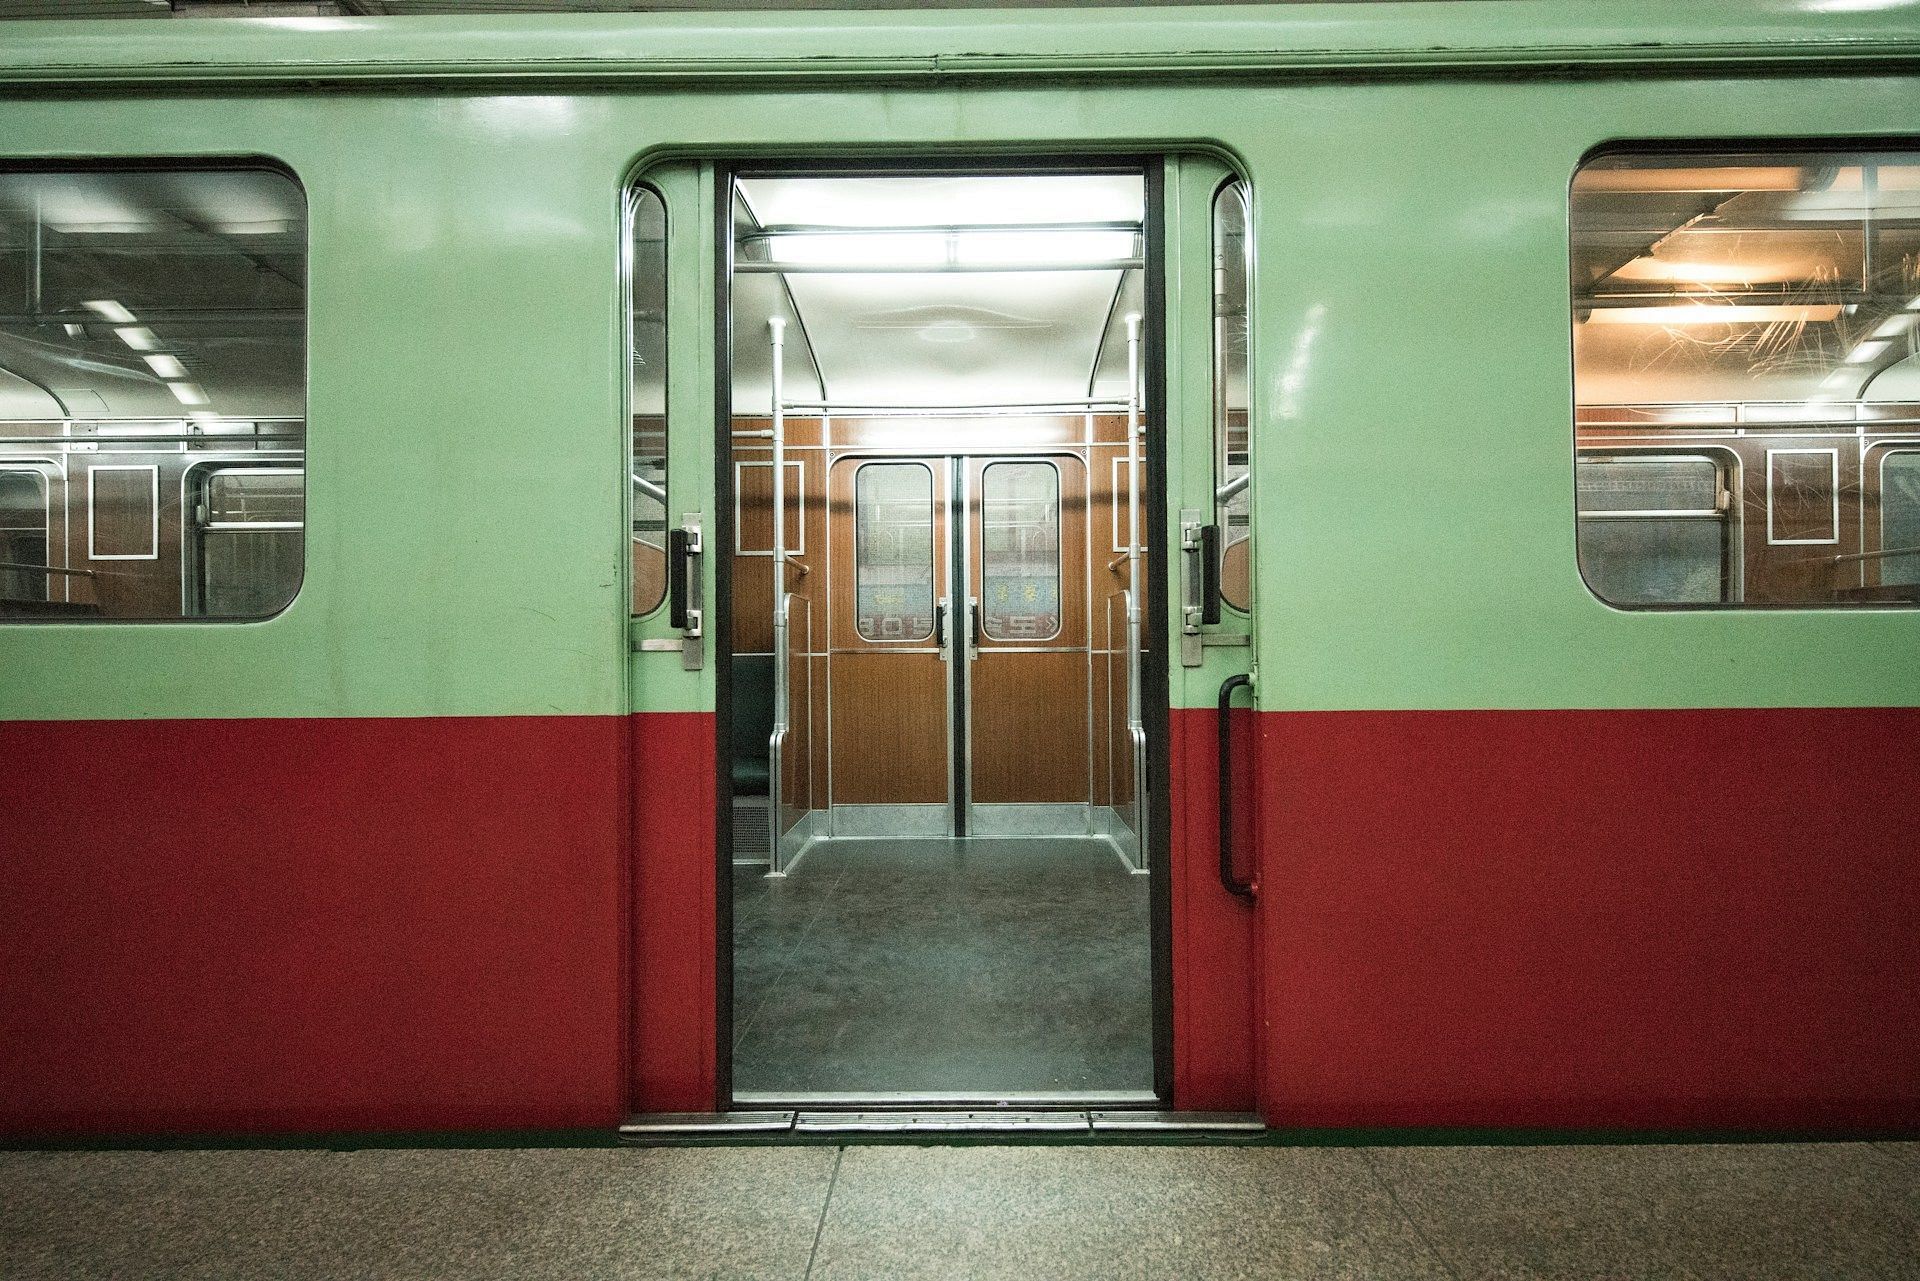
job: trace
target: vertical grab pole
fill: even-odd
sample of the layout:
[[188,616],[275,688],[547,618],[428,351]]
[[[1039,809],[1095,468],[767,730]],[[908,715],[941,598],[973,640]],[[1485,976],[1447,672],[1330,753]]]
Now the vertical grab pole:
[[772,615],[775,654],[774,731],[769,742],[769,876],[785,875],[782,854],[783,835],[782,754],[784,732],[788,719],[790,641],[785,594],[784,463],[784,318],[774,317],[769,320],[771,348],[772,532]]
[[1147,785],[1140,640],[1143,617],[1144,582],[1141,570],[1142,535],[1141,526],[1141,491],[1143,480],[1141,401],[1141,313],[1128,313],[1125,318],[1128,354],[1127,417],[1129,481],[1128,486],[1128,591],[1125,598],[1129,637],[1128,692],[1128,730],[1132,748],[1133,784],[1132,804],[1138,868],[1145,871],[1149,864]]

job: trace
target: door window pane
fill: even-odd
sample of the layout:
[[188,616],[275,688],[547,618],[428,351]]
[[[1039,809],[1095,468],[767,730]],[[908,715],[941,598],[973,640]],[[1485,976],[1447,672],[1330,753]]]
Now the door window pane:
[[204,485],[200,539],[200,604],[203,615],[222,618],[258,618],[276,613],[291,601],[301,582],[304,545],[304,472],[291,469],[223,469],[209,474]]
[[986,637],[1001,641],[1050,639],[1061,630],[1060,587],[1060,503],[1058,471],[1046,462],[991,463],[984,469],[981,487],[982,546],[981,550],[982,628]]
[[631,380],[630,543],[632,588],[631,611],[637,617],[660,606],[666,589],[666,533],[668,522],[666,456],[666,216],[661,196],[648,187],[635,187],[629,199]]
[[25,470],[0,470],[0,613],[6,613],[10,607],[45,602],[49,597],[49,577],[40,567],[48,566],[49,534],[47,485],[40,472]]
[[1250,489],[1245,482],[1250,468],[1249,402],[1249,225],[1246,183],[1235,179],[1216,194],[1213,213],[1213,234],[1215,381],[1215,480],[1217,492],[1216,521],[1220,528],[1221,598],[1236,608],[1246,609],[1250,600]]
[[934,582],[933,487],[931,470],[917,463],[871,463],[860,466],[855,475],[855,515],[856,629],[862,638],[873,641],[917,641],[931,638],[933,631]]
[[1581,460],[1576,470],[1579,511],[1579,563],[1589,587],[1602,599],[1617,605],[1712,604],[1724,600],[1726,584],[1727,523],[1719,510],[1720,466],[1708,458],[1641,457]]
[[1902,451],[1888,455],[1882,464],[1881,481],[1882,523],[1881,550],[1903,553],[1880,558],[1880,582],[1885,585],[1920,585],[1920,451]]

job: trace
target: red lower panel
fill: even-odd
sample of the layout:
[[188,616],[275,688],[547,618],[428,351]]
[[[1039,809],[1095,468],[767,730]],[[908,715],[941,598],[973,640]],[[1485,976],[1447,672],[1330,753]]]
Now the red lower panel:
[[1277,713],[1262,715],[1262,964],[1267,1024],[1262,1059],[1263,1107],[1274,1124],[1326,1126],[1809,1127],[1920,1126],[1920,849],[1913,792],[1920,775],[1920,710],[1818,710]]
[[632,875],[633,1066],[629,1106],[632,1111],[710,1111],[718,1106],[716,1055],[717,983],[716,759],[715,716],[701,713],[650,713],[633,717],[635,770],[633,812],[636,849]]
[[0,724],[0,758],[10,763],[0,843],[0,1130],[16,1133],[607,1126],[622,1108],[620,860],[624,841],[624,723],[619,717],[318,719]]
[[[1218,781],[1217,714],[1211,709],[1172,709],[1170,724],[1172,847],[1174,1106],[1186,1110],[1252,1110],[1256,1097],[1255,1050],[1256,969],[1254,961],[1255,910],[1225,891],[1218,873]],[[1235,815],[1237,861],[1243,876],[1253,866],[1254,804],[1242,804]],[[1234,795],[1257,800],[1251,777],[1252,736],[1240,733],[1234,745],[1235,765],[1246,767]],[[1235,719],[1253,721],[1252,712],[1235,712]]]

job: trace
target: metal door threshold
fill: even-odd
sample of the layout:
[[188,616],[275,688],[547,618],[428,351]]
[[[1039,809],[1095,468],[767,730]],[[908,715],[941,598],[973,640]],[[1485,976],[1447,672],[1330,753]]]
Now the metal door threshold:
[[1043,1133],[1096,1135],[1134,1133],[1260,1133],[1265,1124],[1256,1114],[1151,1110],[1104,1110],[975,1108],[971,1109],[922,1109],[644,1114],[632,1118],[620,1127],[621,1137],[636,1140],[676,1136],[756,1135],[765,1136],[855,1133]]

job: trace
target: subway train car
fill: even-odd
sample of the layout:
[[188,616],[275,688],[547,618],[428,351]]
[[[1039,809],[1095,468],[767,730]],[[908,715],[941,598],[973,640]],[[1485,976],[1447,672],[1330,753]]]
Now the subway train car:
[[1920,0],[1638,0],[483,14],[345,0],[297,17],[0,23],[0,1124],[6,1136],[1015,1127],[1912,1132],[1920,1110]]

